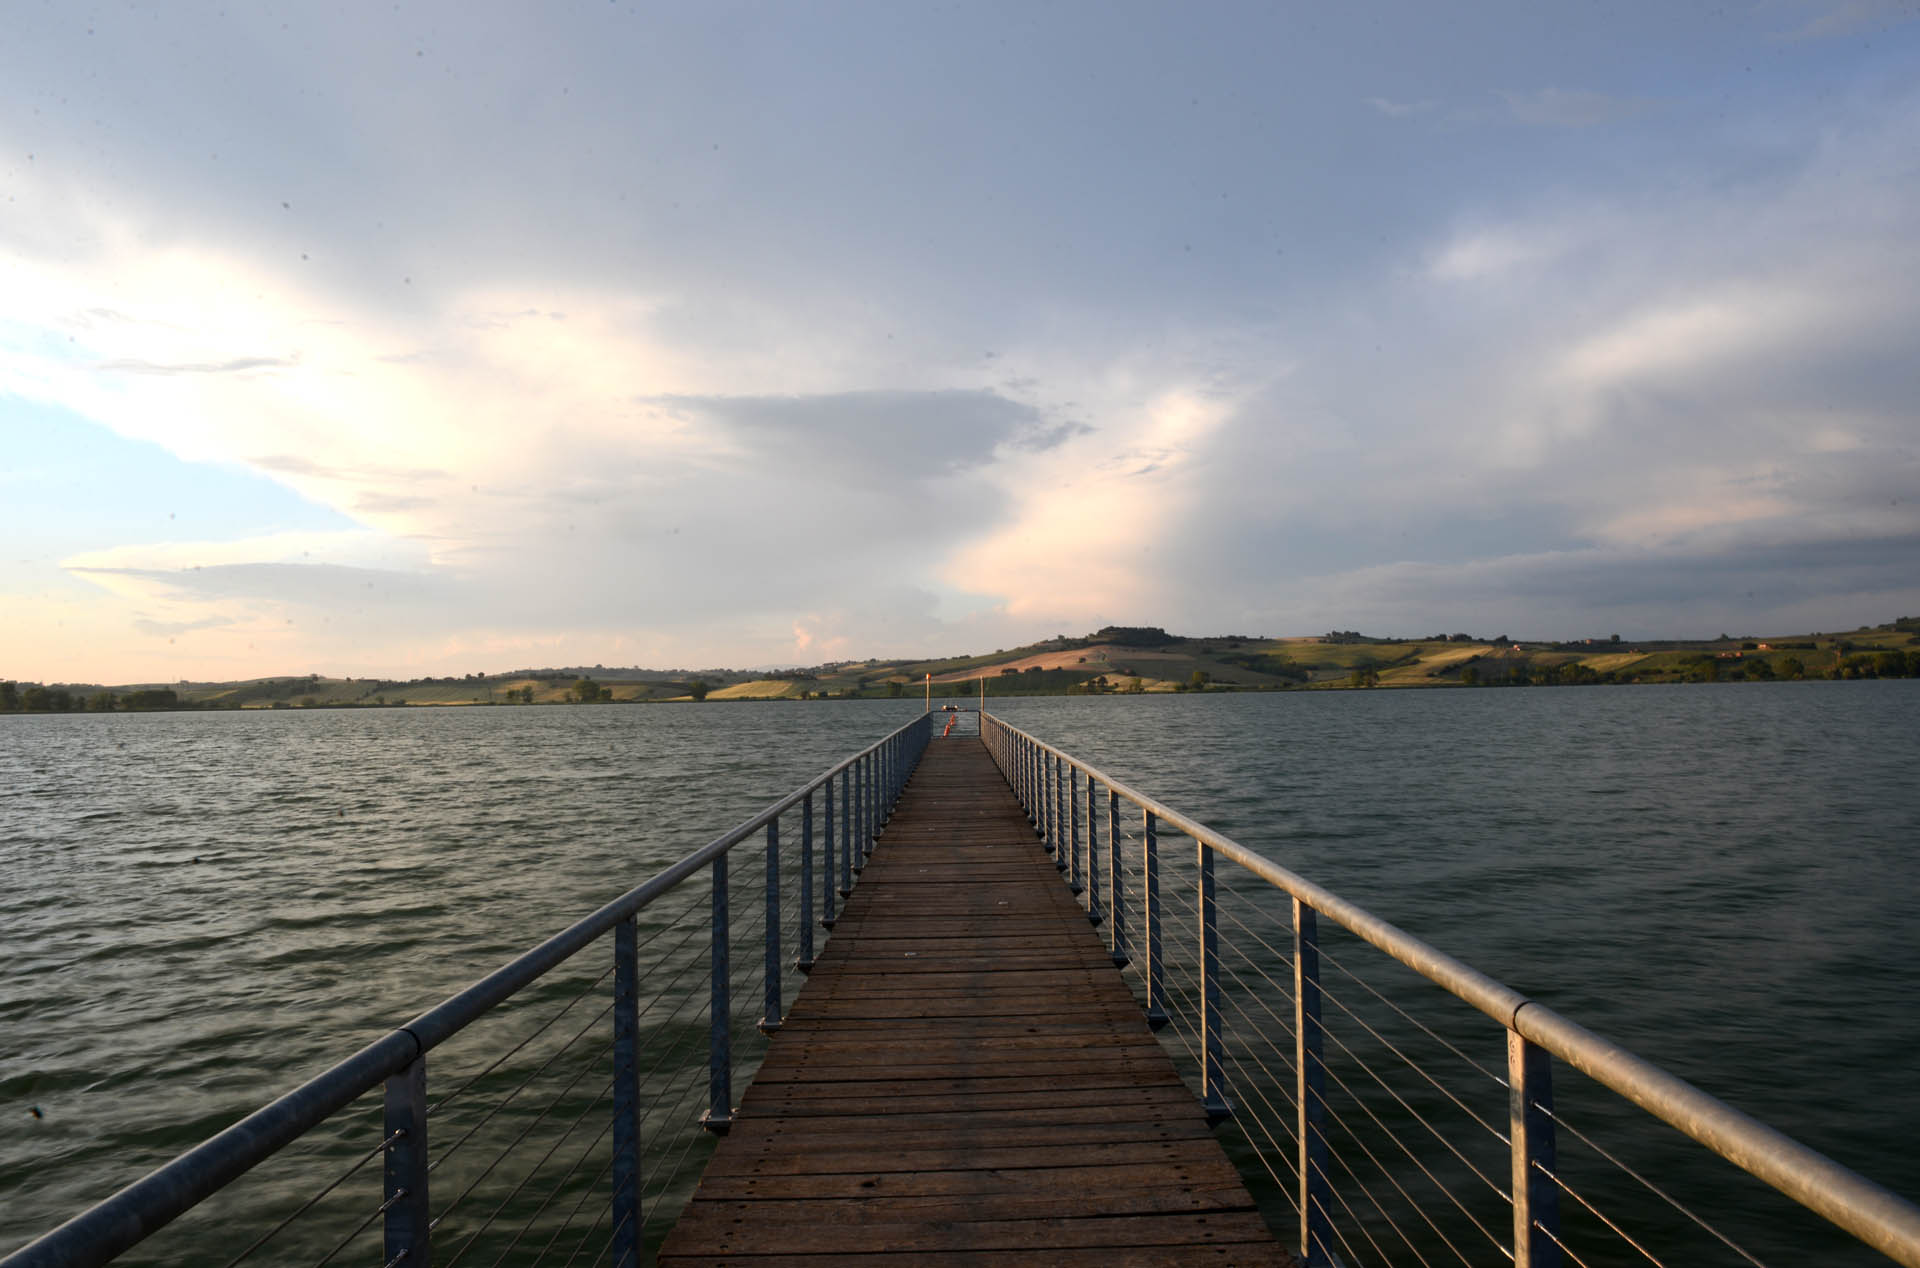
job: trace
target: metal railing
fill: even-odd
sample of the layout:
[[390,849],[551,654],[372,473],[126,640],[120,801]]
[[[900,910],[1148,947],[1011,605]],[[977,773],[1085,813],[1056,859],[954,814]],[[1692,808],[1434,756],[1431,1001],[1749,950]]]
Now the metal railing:
[[[1061,870],[1174,1054],[1275,1222],[1295,1227],[1307,1265],[1510,1262],[1524,1266],[1726,1262],[1756,1264],[1772,1248],[1804,1262],[1805,1240],[1871,1248],[1904,1265],[1920,1265],[1920,1208],[1177,810],[987,713],[981,735]],[[1648,1114],[1800,1204],[1746,1219],[1737,1208],[1767,1193],[1728,1167],[1724,1178],[1697,1178],[1703,1155],[1653,1125]],[[1560,1067],[1586,1076],[1558,1089]],[[1751,1191],[1729,1200],[1730,1184]]]
[[[829,930],[931,734],[925,714],[847,758],[691,854],[447,1000],[0,1261],[0,1268],[79,1268],[108,1262],[196,1208],[194,1236],[169,1250],[174,1233],[141,1247],[159,1262],[240,1264],[257,1255],[277,1263],[334,1261],[380,1223],[382,1264],[600,1262],[633,1268],[685,1201],[711,1138],[732,1124],[734,1076],[755,1067],[766,1036],[780,1027],[793,978],[813,967],[817,926]],[[269,1162],[294,1166],[269,1199],[235,1196],[235,1182]]]

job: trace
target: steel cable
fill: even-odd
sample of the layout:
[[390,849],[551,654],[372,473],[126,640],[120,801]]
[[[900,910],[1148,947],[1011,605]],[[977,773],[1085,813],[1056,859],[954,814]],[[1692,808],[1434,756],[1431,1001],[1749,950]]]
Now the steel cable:
[[227,1262],[226,1268],[232,1268],[246,1259],[254,1252],[304,1214],[341,1184],[354,1175],[404,1135],[404,1131],[396,1130],[355,1161],[347,1170],[316,1193],[294,1211]]
[[[1762,1262],[1684,1205],[1560,1117],[1553,1110],[1535,1104],[1558,1126],[1563,1127],[1574,1137],[1660,1198],[1756,1268],[1766,1268]],[[1565,1184],[1555,1175],[1555,1182],[1571,1193]]]
[[[493,1171],[517,1145],[543,1121],[560,1099],[569,1093],[592,1069],[592,1064],[586,1064],[560,1091],[482,1171],[467,1186],[430,1224],[430,1228],[435,1228],[456,1210]],[[612,1051],[611,1041],[599,1051],[604,1052]]]
[[1484,1119],[1454,1093],[1430,1074],[1417,1062],[1408,1056],[1397,1046],[1383,1036],[1323,985],[1321,989],[1322,998],[1329,1002],[1400,1059],[1403,1064],[1416,1073],[1502,1144],[1511,1145],[1509,1137]]
[[[599,1106],[612,1091],[613,1084],[610,1080],[601,1093],[591,1099],[557,1137],[540,1159],[534,1162],[515,1185],[480,1225],[446,1262],[446,1268],[452,1268],[477,1244],[479,1240],[578,1126],[587,1114]],[[558,1097],[508,1148],[516,1147],[558,1101]],[[585,1075],[584,1071],[559,1094],[563,1097]]]
[[[1511,1195],[1488,1177],[1441,1133],[1408,1105],[1366,1062],[1351,1051],[1335,1032],[1322,1030],[1363,1070],[1379,1084],[1440,1143],[1502,1200],[1511,1203]],[[1460,1200],[1426,1168],[1415,1152],[1378,1118],[1362,1098],[1349,1087],[1332,1066],[1323,1063],[1323,1069],[1336,1083],[1414,1163],[1470,1219],[1474,1219]]]
[[493,1106],[457,1140],[430,1162],[427,1169],[430,1174],[448,1160],[480,1130],[507,1107],[533,1080],[541,1075],[583,1037],[595,1028],[612,1012],[613,1005],[610,1001],[604,1009],[579,1030],[563,1045],[550,1054],[542,1064],[527,1074],[515,1088]]

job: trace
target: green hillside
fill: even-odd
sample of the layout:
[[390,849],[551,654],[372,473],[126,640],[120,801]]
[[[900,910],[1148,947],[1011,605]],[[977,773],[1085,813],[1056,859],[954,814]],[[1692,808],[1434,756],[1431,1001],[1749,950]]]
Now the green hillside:
[[153,709],[282,709],[412,707],[565,706],[637,702],[848,699],[919,696],[928,690],[943,701],[988,696],[1397,688],[1470,688],[1680,682],[1725,682],[1920,676],[1920,617],[1847,632],[1702,640],[1635,641],[1612,636],[1557,642],[1438,635],[1424,639],[1371,638],[1354,631],[1331,631],[1318,637],[1180,636],[1156,627],[1108,627],[1077,638],[1064,636],[991,653],[936,659],[867,659],[786,670],[659,671],[592,666],[400,680],[333,678],[314,674],[233,682],[121,685],[20,683],[0,678],[0,712],[137,711]]

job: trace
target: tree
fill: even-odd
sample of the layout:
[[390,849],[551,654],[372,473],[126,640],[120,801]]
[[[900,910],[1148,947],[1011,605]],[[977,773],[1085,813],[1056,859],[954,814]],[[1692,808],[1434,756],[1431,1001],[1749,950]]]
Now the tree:
[[1379,679],[1379,674],[1377,669],[1370,665],[1361,665],[1353,668],[1349,676],[1349,685],[1353,687],[1373,687],[1378,685]]
[[582,676],[576,680],[571,689],[578,700],[582,702],[595,701],[601,698],[599,685],[590,678]]
[[1188,684],[1190,690],[1202,691],[1206,690],[1211,681],[1209,672],[1196,668],[1192,673]]
[[1788,656],[1781,659],[1778,669],[1779,677],[1796,680],[1804,677],[1805,669],[1803,662],[1798,657]]
[[703,701],[710,692],[710,685],[702,679],[695,678],[689,685],[689,694],[696,701]]
[[21,704],[18,684],[8,680],[0,680],[0,711],[12,711],[20,708]]
[[889,697],[901,697],[904,693],[904,684],[900,681],[895,679],[888,682],[888,693]]

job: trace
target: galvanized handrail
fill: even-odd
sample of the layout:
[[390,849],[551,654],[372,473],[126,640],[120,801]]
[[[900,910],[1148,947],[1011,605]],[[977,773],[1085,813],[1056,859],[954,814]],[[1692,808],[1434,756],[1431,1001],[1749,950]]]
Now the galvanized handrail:
[[[1233,1112],[1224,1097],[1212,864],[1216,855],[1291,896],[1294,915],[1294,1032],[1301,1252],[1314,1267],[1332,1262],[1320,1038],[1317,917],[1329,919],[1498,1023],[1508,1034],[1509,1137],[1512,1154],[1513,1261],[1520,1265],[1560,1264],[1550,1055],[1562,1061],[1901,1264],[1920,1268],[1920,1208],[1709,1094],[1183,813],[991,714],[982,713],[982,736],[1069,882],[1080,886],[1078,782],[1084,776],[1088,806],[1086,892],[1089,920],[1107,923],[1114,963],[1127,966],[1141,952],[1147,1019],[1157,1026],[1165,1021],[1158,837],[1169,827],[1198,843],[1199,1018],[1201,1089],[1209,1116],[1220,1120]],[[1141,811],[1140,914],[1146,929],[1128,932],[1118,806],[1123,800]],[[1095,783],[1106,789],[1108,869],[1104,906],[1093,856]]]
[[[639,1111],[633,1096],[636,1019],[635,916],[705,867],[714,877],[709,1129],[722,1132],[732,1117],[726,863],[729,852],[757,831],[766,830],[769,851],[766,1007],[762,1024],[777,1026],[781,1014],[778,891],[779,819],[799,807],[803,813],[803,866],[811,869],[812,797],[825,789],[828,869],[832,864],[833,786],[839,780],[843,897],[929,739],[930,716],[923,714],[867,748],[851,755],[667,868],[468,987],[1,1260],[0,1268],[85,1268],[106,1264],[384,1082],[385,1262],[429,1262],[425,1055],[611,931],[615,934],[613,1263],[639,1263],[638,1164]],[[802,884],[801,962],[811,962],[811,884]],[[822,924],[831,929],[831,870]]]

